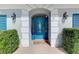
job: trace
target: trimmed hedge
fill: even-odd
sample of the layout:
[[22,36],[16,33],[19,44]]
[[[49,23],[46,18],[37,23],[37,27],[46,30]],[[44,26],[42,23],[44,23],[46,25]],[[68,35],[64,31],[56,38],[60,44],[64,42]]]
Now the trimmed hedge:
[[71,54],[74,53],[76,54],[79,53],[79,28],[64,28],[63,31],[63,41],[64,39],[63,47],[67,52]]
[[16,30],[3,30],[5,31],[0,31],[0,53],[3,54],[8,54],[12,53],[18,48],[19,42],[19,38]]

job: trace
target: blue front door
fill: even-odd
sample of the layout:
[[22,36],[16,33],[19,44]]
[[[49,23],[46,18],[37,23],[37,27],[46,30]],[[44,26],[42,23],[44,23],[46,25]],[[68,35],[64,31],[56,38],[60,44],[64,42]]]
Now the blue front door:
[[32,40],[48,40],[48,17],[43,15],[44,16],[39,15],[37,16],[33,16],[32,19],[32,30],[31,28],[32,32],[31,31],[32,34]]

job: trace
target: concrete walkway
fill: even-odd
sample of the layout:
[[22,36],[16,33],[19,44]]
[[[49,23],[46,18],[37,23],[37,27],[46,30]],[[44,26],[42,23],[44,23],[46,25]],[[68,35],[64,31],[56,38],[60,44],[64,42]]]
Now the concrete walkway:
[[19,48],[13,53],[16,54],[68,54],[61,48],[53,48],[51,47],[47,44],[35,44],[31,47],[26,47],[28,48],[21,47],[23,48]]

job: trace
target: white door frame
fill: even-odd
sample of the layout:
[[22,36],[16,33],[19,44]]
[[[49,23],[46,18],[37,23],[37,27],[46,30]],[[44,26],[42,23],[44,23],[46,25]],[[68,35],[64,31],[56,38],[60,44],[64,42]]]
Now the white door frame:
[[40,14],[44,14],[48,16],[48,40],[50,44],[51,42],[51,37],[50,39],[51,33],[51,12],[49,10],[42,8],[34,8],[36,9],[32,9],[29,13],[29,21],[30,27],[29,25],[30,29],[30,33],[29,37],[30,37],[29,41],[29,45],[32,46],[33,44],[31,37],[31,17],[34,15]]

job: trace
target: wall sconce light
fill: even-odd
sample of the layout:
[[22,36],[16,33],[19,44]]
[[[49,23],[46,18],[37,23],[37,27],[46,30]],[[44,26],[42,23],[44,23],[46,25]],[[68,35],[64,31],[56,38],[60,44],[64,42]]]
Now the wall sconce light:
[[12,17],[12,20],[14,24],[16,21],[16,14],[14,12],[11,17]]
[[68,16],[67,12],[64,12],[63,15],[63,19],[67,19],[68,17]]

